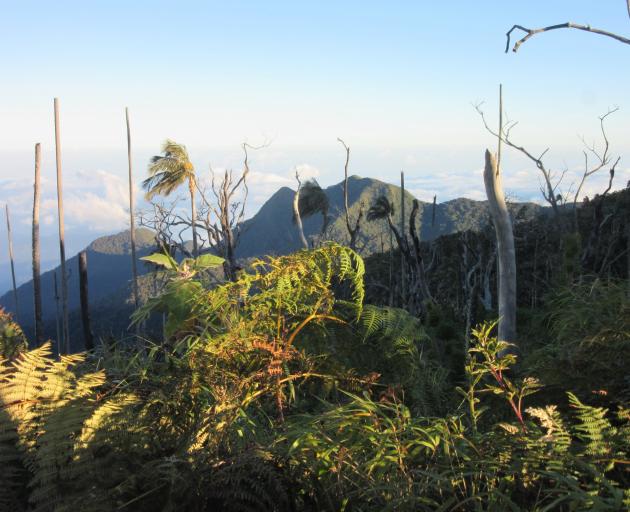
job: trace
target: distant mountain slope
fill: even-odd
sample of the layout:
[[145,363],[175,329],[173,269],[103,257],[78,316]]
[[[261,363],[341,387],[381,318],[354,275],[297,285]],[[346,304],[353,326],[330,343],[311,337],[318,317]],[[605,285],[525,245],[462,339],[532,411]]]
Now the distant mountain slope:
[[[115,293],[131,279],[130,240],[129,231],[114,235],[98,238],[87,247],[89,294],[90,302],[95,303]],[[58,266],[56,269],[43,273],[41,277],[43,310],[44,323],[48,326],[54,324],[56,309],[54,287],[54,274],[56,271],[60,296],[61,294],[60,272]],[[34,312],[33,285],[32,280],[18,287],[19,321],[28,337],[33,337]],[[79,308],[78,257],[75,255],[67,260],[69,300],[69,311]],[[142,228],[136,231],[138,257],[144,256],[149,253],[154,245],[154,236],[150,230]],[[10,311],[14,311],[13,293],[9,291],[0,298],[0,305]],[[140,274],[147,272],[144,263],[137,267]],[[51,337],[55,334],[48,329],[46,334]]]
[[[109,333],[119,336],[128,324],[128,318],[131,310],[129,282],[131,278],[130,238],[127,230],[121,233],[96,239],[87,247],[88,257],[89,294],[94,331],[99,334]],[[287,254],[301,248],[297,229],[292,219],[293,190],[283,187],[276,192],[251,219],[244,222],[237,255],[240,259],[273,254]],[[486,202],[467,199],[457,199],[436,205],[435,223],[432,227],[432,204],[420,202],[418,224],[422,240],[430,240],[442,235],[469,229],[477,230],[489,222]],[[401,200],[401,188],[373,179],[352,176],[349,180],[350,216],[355,219],[362,203],[365,215],[379,196],[385,195],[393,202],[398,224]],[[389,232],[385,221],[368,222],[364,215],[358,245],[359,252],[365,256],[389,248]],[[343,183],[325,188],[330,204],[330,223],[327,238],[344,243],[348,241],[343,209]],[[74,256],[67,261],[71,329],[73,345],[78,350],[80,341],[78,258]],[[47,337],[56,338],[55,326],[56,312],[53,277],[55,271],[60,275],[59,268],[42,274],[43,313]],[[33,288],[30,280],[18,288],[20,323],[28,337],[33,338]],[[138,258],[148,254],[155,248],[153,232],[143,228],[137,230]],[[514,214],[526,219],[537,215],[543,208],[530,202],[511,205]],[[318,235],[322,225],[321,214],[304,220],[304,229],[307,237]],[[10,290],[0,298],[0,305],[10,311],[14,311],[13,296]],[[142,293],[148,295],[152,289],[150,275],[141,280]],[[405,197],[406,223],[412,206],[413,196],[407,191]],[[141,275],[147,273],[148,267],[142,263],[137,267]]]
[[[293,190],[283,187],[274,194],[251,219],[244,222],[237,255],[241,257],[250,257],[265,254],[286,254],[301,248],[297,228],[292,219]],[[430,240],[442,235],[470,229],[478,230],[489,221],[487,202],[461,198],[442,203],[436,205],[435,225],[432,225],[432,204],[420,202],[418,221],[421,239]],[[401,200],[401,187],[374,179],[351,176],[349,180],[349,198],[351,219],[356,218],[362,203],[365,214],[379,196],[386,195],[394,205],[395,215],[399,220]],[[330,217],[329,238],[339,241],[348,241],[343,208],[343,182],[324,189],[330,203]],[[389,234],[385,221],[368,222],[364,216],[358,244],[361,254],[366,255],[381,250],[381,244],[388,248]],[[531,203],[519,203],[511,206],[514,214],[526,218],[531,218],[542,211],[544,207]],[[307,238],[319,234],[322,226],[321,214],[304,220],[304,230]],[[407,224],[414,197],[406,190],[405,195],[405,215]]]

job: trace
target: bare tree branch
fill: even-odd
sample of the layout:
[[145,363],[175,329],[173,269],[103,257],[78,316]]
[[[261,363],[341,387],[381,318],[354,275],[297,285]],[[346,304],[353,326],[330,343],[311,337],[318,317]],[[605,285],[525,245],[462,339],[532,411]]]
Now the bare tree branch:
[[[609,110],[603,115],[599,117],[601,134],[604,142],[603,152],[600,152],[596,149],[595,144],[588,145],[582,136],[582,140],[586,148],[583,152],[585,161],[584,171],[575,193],[573,201],[573,209],[576,210],[580,194],[585,183],[588,178],[602,169],[610,163],[610,156],[609,152],[610,146],[605,127],[605,122],[608,117],[619,110],[618,107]],[[595,157],[596,161],[594,167],[589,167],[589,153]],[[619,157],[610,170],[614,177],[614,169],[619,160]],[[575,226],[577,230],[577,211],[575,214]],[[609,187],[612,185],[612,176]]]
[[545,188],[541,187],[541,191],[544,199],[550,204],[556,214],[558,213],[558,203],[556,191],[561,180],[553,184],[554,176],[553,172],[549,169],[547,169],[542,159],[549,149],[547,148],[537,157],[530,153],[527,149],[512,142],[509,137],[511,130],[515,127],[517,123],[508,121],[500,134],[493,130],[489,125],[481,108],[482,103],[479,103],[474,107],[482,119],[484,126],[489,133],[496,137],[505,144],[519,151],[532,161],[540,171],[545,181]]
[[[569,169],[565,168],[559,175],[545,166],[543,159],[549,150],[548,147],[537,157],[525,148],[513,142],[510,137],[511,131],[518,122],[507,122],[500,135],[490,127],[481,108],[482,102],[474,106],[481,118],[485,128],[491,135],[498,138],[508,146],[517,150],[534,162],[541,174],[544,182],[540,187],[541,194],[547,203],[552,207],[555,214],[559,213],[559,207],[571,201],[568,197],[573,196],[573,206],[576,210],[578,200],[585,182],[588,178],[610,164],[610,143],[605,128],[606,119],[620,109],[617,107],[610,109],[599,118],[601,135],[603,140],[603,150],[599,152],[594,143],[589,145],[582,136],[582,141],[585,147],[584,153],[585,163],[584,171],[574,194],[572,184],[564,194],[560,187]],[[592,167],[589,163],[589,153],[595,157],[596,163]]]
[[[583,25],[570,22],[559,24],[533,29],[526,28],[521,25],[514,25],[506,34],[507,39],[506,44],[505,53],[508,53],[511,42],[511,35],[514,30],[520,30],[526,33],[526,35],[517,41],[514,45],[512,49],[513,52],[517,52],[520,46],[533,36],[537,34],[554,30],[568,28],[572,28],[593,33],[612,38],[622,43],[630,45],[630,39],[626,37],[604,30],[599,29],[592,27],[589,25]],[[630,0],[627,0],[629,5],[630,5]]]
[[346,153],[346,157],[344,167],[344,183],[343,187],[345,219],[346,225],[350,238],[349,247],[354,250],[356,247],[356,243],[360,228],[361,221],[363,216],[363,204],[361,203],[359,208],[359,212],[353,228],[350,220],[348,200],[348,170],[350,154],[350,149],[342,139],[338,138],[337,140],[342,144]]
[[209,188],[212,194],[202,187],[197,186],[202,203],[198,216],[195,220],[196,225],[200,224],[207,234],[209,245],[226,260],[224,267],[227,279],[235,280],[237,267],[235,252],[242,231],[241,226],[245,216],[245,211],[249,190],[247,182],[247,178],[250,172],[249,159],[249,150],[256,150],[269,146],[269,141],[257,146],[245,142],[241,146],[244,154],[243,161],[243,167],[239,174],[235,174],[232,169],[225,169],[219,178],[212,167],[209,167],[210,177],[210,183]]

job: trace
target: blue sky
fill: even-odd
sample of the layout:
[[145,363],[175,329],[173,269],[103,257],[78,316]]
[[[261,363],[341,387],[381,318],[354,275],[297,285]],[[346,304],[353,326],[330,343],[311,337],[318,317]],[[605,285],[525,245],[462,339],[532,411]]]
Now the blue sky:
[[[568,21],[584,23],[629,35],[630,21],[623,0],[483,1],[410,1],[270,2],[0,1],[0,53],[3,69],[0,90],[0,202],[8,201],[14,211],[18,260],[27,261],[33,143],[43,143],[46,205],[43,235],[55,240],[52,97],[61,98],[65,177],[68,182],[68,242],[71,253],[99,234],[125,228],[124,179],[126,170],[123,108],[129,106],[132,116],[137,182],[141,180],[148,158],[167,136],[187,144],[198,170],[205,173],[210,162],[215,168],[240,166],[240,142],[272,141],[270,146],[253,157],[253,193],[250,214],[280,185],[290,185],[291,170],[299,164],[326,186],[340,180],[344,154],[335,139],[341,135],[352,148],[351,172],[393,181],[404,167],[410,186],[420,198],[484,197],[479,173],[485,147],[494,145],[470,104],[485,100],[490,120],[495,120],[498,83],[504,83],[507,116],[520,121],[513,138],[537,152],[550,145],[549,165],[577,171],[582,163],[580,135],[596,141],[598,116],[614,105],[621,107],[608,124],[613,150],[623,158],[617,185],[627,183],[630,165],[630,47],[602,37],[567,30],[535,36],[516,54],[504,54],[505,32],[514,23],[533,27]],[[505,162],[505,187],[524,201],[537,198],[538,178],[535,168],[520,156],[508,153]],[[594,180],[587,192],[601,187],[601,180]],[[0,248],[0,262],[6,262],[6,251]]]

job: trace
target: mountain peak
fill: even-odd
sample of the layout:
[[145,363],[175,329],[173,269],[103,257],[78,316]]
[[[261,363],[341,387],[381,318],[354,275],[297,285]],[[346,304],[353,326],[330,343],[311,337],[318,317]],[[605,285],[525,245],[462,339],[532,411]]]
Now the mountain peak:
[[[98,253],[115,255],[129,254],[131,251],[131,239],[129,229],[116,234],[99,237],[88,246],[87,250]],[[135,230],[136,238],[136,248],[140,249],[154,245],[154,233],[149,229],[141,227]]]

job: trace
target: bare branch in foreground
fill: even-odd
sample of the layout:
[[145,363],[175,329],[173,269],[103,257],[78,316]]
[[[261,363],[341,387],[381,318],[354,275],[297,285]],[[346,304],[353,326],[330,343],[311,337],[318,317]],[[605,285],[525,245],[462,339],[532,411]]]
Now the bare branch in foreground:
[[[514,25],[506,34],[506,44],[505,53],[508,53],[510,47],[512,31],[520,30],[526,33],[526,35],[517,41],[514,45],[512,49],[513,52],[517,52],[520,46],[533,36],[537,34],[554,30],[568,28],[572,28],[608,37],[616,40],[622,43],[630,45],[630,39],[626,37],[604,30],[595,28],[588,25],[583,25],[570,22],[565,22],[567,23],[558,24],[540,28],[532,29],[527,28],[521,25]],[[629,6],[630,4],[630,0],[628,0]]]

